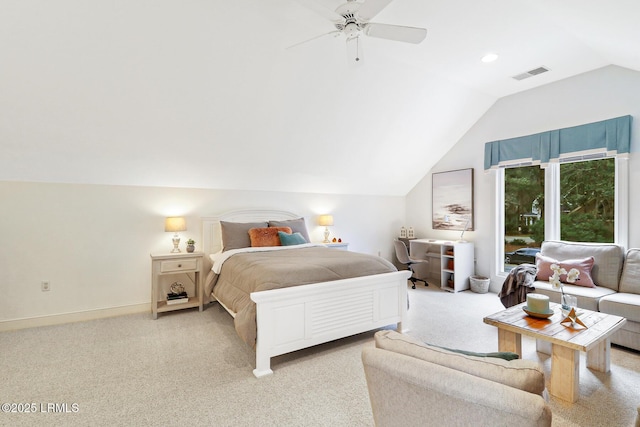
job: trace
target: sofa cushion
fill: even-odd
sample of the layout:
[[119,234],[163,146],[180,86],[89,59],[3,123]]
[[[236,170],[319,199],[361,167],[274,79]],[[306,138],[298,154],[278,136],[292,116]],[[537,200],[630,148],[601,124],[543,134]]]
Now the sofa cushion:
[[636,294],[640,294],[640,249],[629,249],[626,254],[619,290],[621,292]]
[[378,332],[374,335],[376,347],[413,357],[483,378],[536,394],[543,395],[545,388],[545,382],[543,370],[537,362],[519,359],[508,361],[499,358],[485,357],[478,357],[452,352],[442,348],[429,345],[407,335],[401,334],[395,331],[387,330]]
[[601,312],[625,317],[629,321],[640,322],[640,294],[620,293],[616,293],[600,299],[599,306]]
[[[599,287],[591,288],[567,284],[562,286],[565,294],[572,295],[577,297],[577,303],[578,307],[594,311],[598,311],[598,300],[603,297],[617,293],[613,290],[605,287]],[[538,293],[549,296],[551,302],[561,303],[561,293],[559,289],[554,289],[550,283],[545,281],[535,281],[533,285]]]
[[618,291],[619,282],[624,258],[624,253],[622,247],[616,244],[604,243],[586,243],[555,241],[544,241],[541,246],[541,254],[558,260],[582,258],[593,256],[595,260],[591,275],[596,286],[603,286]]

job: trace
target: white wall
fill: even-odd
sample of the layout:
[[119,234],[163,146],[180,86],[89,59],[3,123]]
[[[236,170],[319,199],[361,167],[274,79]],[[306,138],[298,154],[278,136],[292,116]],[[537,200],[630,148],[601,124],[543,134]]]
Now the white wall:
[[[475,204],[475,231],[465,233],[465,240],[474,241],[476,253],[476,273],[489,276],[491,263],[495,262],[494,249],[499,242],[495,242],[496,214],[493,203],[495,190],[494,172],[484,172],[484,146],[486,142],[588,123],[625,115],[633,115],[632,136],[632,153],[629,162],[631,190],[629,204],[630,213],[640,211],[640,194],[634,190],[634,183],[640,182],[640,159],[637,153],[640,136],[640,72],[614,66],[610,66],[535,89],[500,99],[466,134],[413,189],[407,196],[407,224],[412,224],[420,237],[455,239],[459,237],[459,232],[432,230],[431,225],[431,173],[464,168],[474,168],[475,174],[474,200]],[[640,221],[632,213],[629,226],[629,247],[640,247]],[[491,291],[498,292],[502,284],[503,277],[492,277]]]
[[[272,208],[293,211],[305,216],[313,239],[322,240],[322,228],[315,225],[314,217],[322,213],[333,213],[336,225],[332,228],[333,234],[349,242],[352,250],[376,254],[380,251],[385,258],[393,259],[391,242],[402,225],[413,226],[419,237],[457,239],[460,233],[431,230],[431,173],[471,167],[475,169],[475,231],[465,233],[465,239],[475,242],[478,274],[489,275],[495,247],[494,174],[483,172],[484,142],[591,122],[628,114],[634,116],[630,165],[630,183],[640,182],[640,160],[636,154],[640,132],[640,73],[611,66],[499,100],[409,193],[406,198],[400,197],[190,189],[76,184],[50,184],[0,181],[0,234],[3,240],[0,252],[0,331],[44,316],[45,322],[55,322],[54,316],[88,312],[90,317],[101,310],[113,313],[118,310],[147,310],[150,299],[150,252],[168,251],[171,246],[169,235],[163,231],[163,218],[169,215],[186,215],[188,229],[182,236],[201,242],[199,218],[243,208]],[[640,247],[640,223],[630,214],[629,246]],[[631,212],[640,210],[640,196],[632,190],[629,203]],[[50,280],[51,292],[41,292],[41,280]],[[497,291],[502,283],[501,278],[493,277],[492,290]]]
[[[288,210],[305,216],[312,240],[322,241],[324,229],[314,223],[318,214],[333,213],[335,225],[331,229],[333,235],[350,243],[350,250],[380,255],[392,260],[392,241],[404,221],[405,209],[403,197],[325,195],[319,194],[239,191],[72,184],[9,182],[0,180],[0,235],[3,240],[0,251],[0,329],[51,323],[74,319],[70,314],[88,312],[76,319],[99,317],[102,309],[107,315],[150,309],[150,252],[169,252],[171,246],[171,233],[164,233],[164,216],[183,215],[187,220],[187,231],[181,233],[183,252],[185,240],[193,237],[199,250],[201,241],[200,217],[218,215],[231,210],[257,208]],[[42,280],[51,281],[51,291],[42,293],[40,286]]]

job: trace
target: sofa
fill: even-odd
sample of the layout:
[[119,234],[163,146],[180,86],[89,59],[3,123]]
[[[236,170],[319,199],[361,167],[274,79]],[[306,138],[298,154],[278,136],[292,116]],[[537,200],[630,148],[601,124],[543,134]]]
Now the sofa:
[[459,426],[476,425],[507,426],[550,426],[552,418],[551,410],[543,396],[546,392],[544,374],[541,366],[536,362],[518,359],[508,361],[500,358],[475,356],[430,345],[395,331],[385,330],[376,332],[374,337],[375,345],[363,348],[362,359],[375,425],[379,427],[390,426]]
[[[585,261],[593,257],[593,265],[590,272],[582,271],[577,284],[563,283],[563,290],[565,294],[577,296],[577,307],[625,317],[628,322],[610,338],[612,343],[640,351],[640,249],[630,249],[625,252],[619,245],[603,243],[583,243],[560,241],[544,241],[536,261],[538,272],[534,284],[535,292],[549,296],[551,302],[561,303],[561,293],[559,289],[554,289],[549,280],[547,269],[541,267],[541,262],[556,260],[568,271],[573,264],[585,266]],[[588,283],[590,279],[596,287],[589,287],[580,284]]]

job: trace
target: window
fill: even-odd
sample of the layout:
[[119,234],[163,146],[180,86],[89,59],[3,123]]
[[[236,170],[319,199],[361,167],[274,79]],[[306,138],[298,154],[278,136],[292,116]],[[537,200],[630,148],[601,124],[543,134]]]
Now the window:
[[[593,160],[550,164],[546,171],[538,166],[529,166],[504,169],[503,179],[504,183],[503,210],[504,261],[502,271],[509,272],[514,266],[524,263],[535,263],[535,253],[539,251],[541,243],[546,239],[557,239],[582,242],[616,242],[616,205],[616,195],[619,191],[616,185],[616,158],[602,158]],[[545,194],[557,199],[550,209],[545,209]]]
[[544,235],[544,211],[545,177],[544,171],[538,165],[505,169],[504,173],[504,271],[508,271],[515,266],[524,263],[535,263],[535,252],[538,252],[542,239],[540,239],[540,229]]
[[631,116],[624,116],[587,124],[485,143],[484,170],[495,170],[496,234],[499,243],[496,247],[496,261],[492,268],[492,275],[510,270],[520,257],[523,248],[535,248],[545,240],[564,240],[590,242],[613,242],[625,248],[628,242],[629,192],[629,166],[627,161],[630,151]]
[[560,236],[561,240],[584,242],[610,243],[615,241],[614,234],[615,226],[615,159],[611,158],[560,164]]

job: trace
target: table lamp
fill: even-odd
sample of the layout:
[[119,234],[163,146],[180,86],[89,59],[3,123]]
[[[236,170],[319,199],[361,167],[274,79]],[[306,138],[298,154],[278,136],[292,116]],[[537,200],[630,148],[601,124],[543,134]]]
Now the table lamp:
[[179,231],[186,231],[186,223],[184,217],[167,217],[165,220],[165,232],[173,232],[175,233],[172,240],[174,246],[170,253],[177,253],[181,252],[179,248],[180,238],[178,234]]
[[470,224],[471,220],[471,217],[468,217],[459,239],[458,242],[463,243],[467,242],[463,239],[464,234],[468,228]]
[[328,226],[333,226],[333,217],[334,216],[326,214],[328,215],[320,215],[318,219],[318,224],[321,226],[325,226],[324,237],[323,243],[329,243],[329,236],[330,232],[329,231]]

